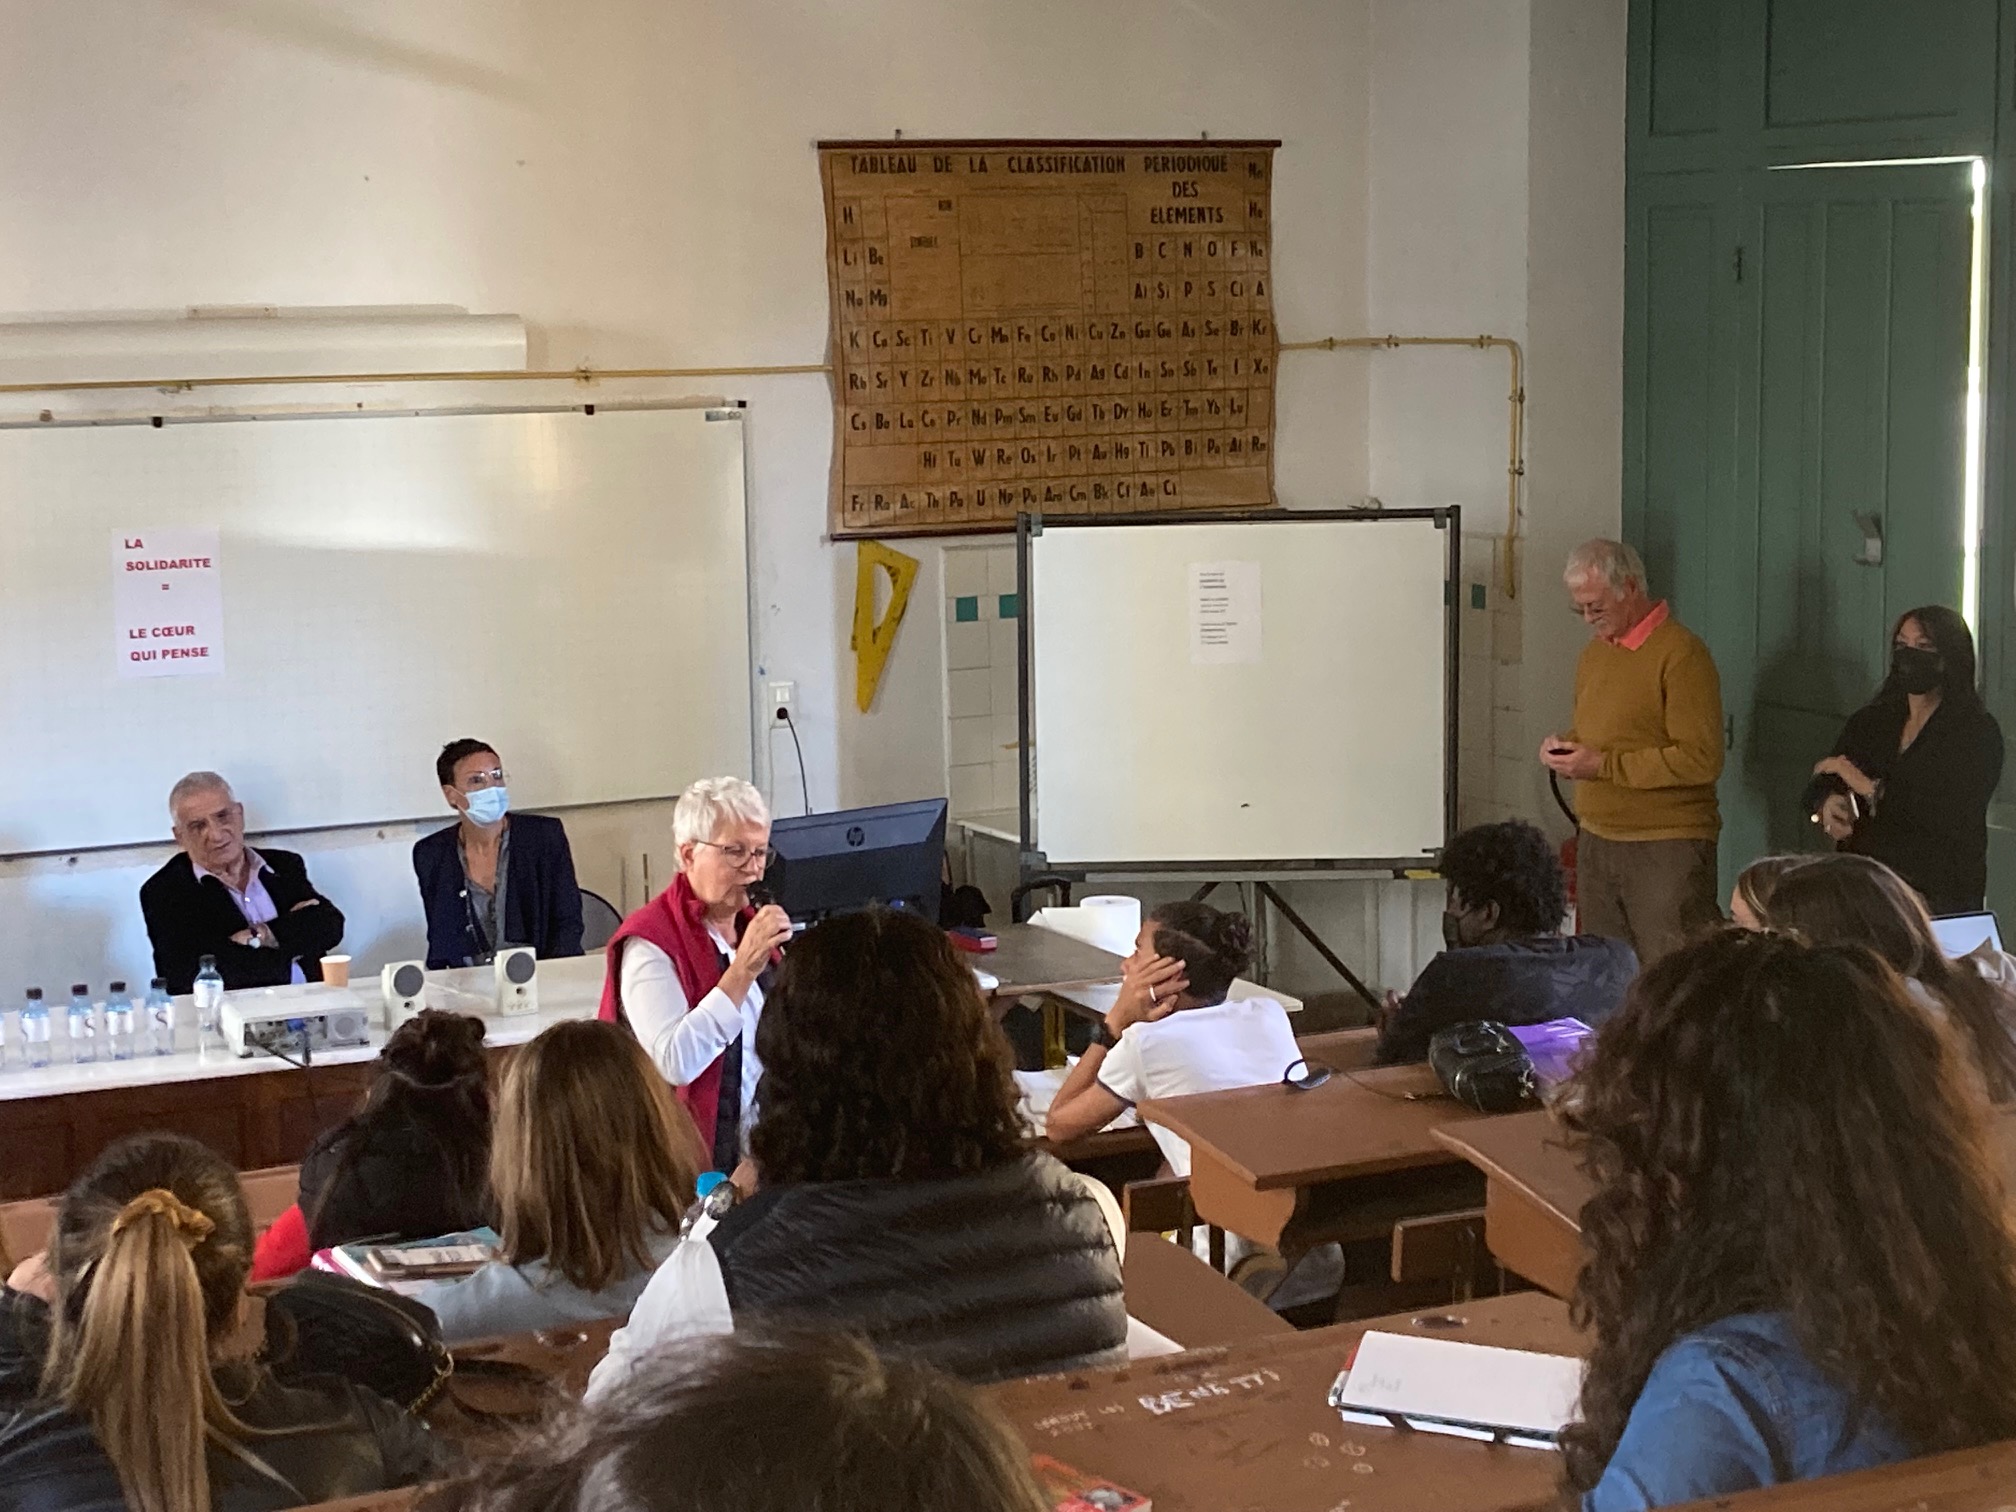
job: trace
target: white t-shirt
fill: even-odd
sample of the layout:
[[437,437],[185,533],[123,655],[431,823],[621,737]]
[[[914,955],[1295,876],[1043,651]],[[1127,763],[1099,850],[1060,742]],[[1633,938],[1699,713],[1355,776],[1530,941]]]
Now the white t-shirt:
[[[1257,997],[1179,1011],[1157,1021],[1130,1024],[1100,1065],[1096,1081],[1131,1106],[1144,1100],[1275,1083],[1300,1054],[1285,1008],[1273,998]],[[1162,1127],[1149,1126],[1173,1173],[1186,1178],[1192,1172],[1188,1143]]]
[[[741,1128],[745,1135],[753,1125],[754,1096],[762,1068],[755,1049],[755,1036],[764,998],[760,986],[753,985],[739,1007],[718,986],[690,1007],[669,955],[657,946],[637,937],[623,942],[620,981],[622,1010],[635,1036],[668,1081],[675,1086],[689,1085],[740,1035],[742,1039],[741,1078]],[[734,948],[722,933],[710,927],[709,934],[718,948],[732,957]]]

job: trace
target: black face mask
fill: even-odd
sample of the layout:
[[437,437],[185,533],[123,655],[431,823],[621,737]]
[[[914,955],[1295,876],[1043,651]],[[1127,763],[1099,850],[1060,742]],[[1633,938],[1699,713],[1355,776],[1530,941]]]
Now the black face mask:
[[1463,939],[1462,921],[1469,916],[1467,912],[1460,912],[1444,909],[1441,920],[1442,937],[1446,949],[1467,948],[1472,942]]
[[1926,694],[1940,688],[1943,678],[1943,663],[1937,651],[1906,645],[1893,646],[1891,669],[1891,680],[1907,694]]

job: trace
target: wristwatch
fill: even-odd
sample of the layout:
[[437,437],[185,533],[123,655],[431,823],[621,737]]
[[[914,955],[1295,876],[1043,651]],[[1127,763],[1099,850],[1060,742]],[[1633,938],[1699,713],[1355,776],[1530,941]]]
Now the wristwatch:
[[1116,1047],[1119,1042],[1119,1036],[1112,1031],[1109,1025],[1102,1020],[1093,1034],[1092,1042],[1110,1050]]

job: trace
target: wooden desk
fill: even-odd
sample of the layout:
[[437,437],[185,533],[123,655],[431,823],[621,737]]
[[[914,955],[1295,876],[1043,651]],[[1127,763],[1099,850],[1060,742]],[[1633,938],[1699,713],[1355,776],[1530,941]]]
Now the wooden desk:
[[1017,997],[1118,982],[1121,976],[1121,957],[1058,932],[1028,924],[1011,924],[995,931],[998,942],[996,951],[970,956],[973,966],[999,979],[992,996],[1004,1007]]
[[1344,1423],[1327,1403],[1327,1391],[1364,1331],[1412,1331],[1423,1318],[1459,1320],[1433,1331],[1440,1338],[1575,1354],[1583,1347],[1560,1302],[1533,1292],[1405,1314],[1134,1363],[1125,1370],[1077,1373],[1002,1384],[987,1391],[1033,1450],[1148,1495],[1159,1512],[1416,1512],[1509,1512],[1553,1506],[1560,1466],[1557,1454]]
[[[1432,1136],[1435,1127],[1484,1117],[1438,1093],[1434,1074],[1423,1064],[1339,1075],[1309,1092],[1273,1085],[1142,1102],[1142,1120],[1167,1128],[1188,1142],[1192,1152],[1191,1198],[1201,1220],[1291,1253],[1329,1239],[1369,1237],[1398,1217],[1476,1205],[1484,1182]],[[1401,1100],[1408,1094],[1429,1094],[1416,1101]]]
[[1292,1325],[1188,1251],[1156,1234],[1130,1233],[1123,1267],[1126,1303],[1129,1314],[1190,1350],[1294,1333]]
[[[1564,1141],[1560,1127],[1549,1112],[1538,1111],[1446,1124],[1434,1131],[1438,1142],[1476,1166],[1485,1176],[1486,1243],[1497,1260],[1508,1269],[1562,1298],[1572,1294],[1583,1259],[1579,1214],[1595,1188]],[[2016,1107],[1996,1109],[1993,1131],[2006,1191],[2016,1198]]]
[[1595,1188],[1564,1141],[1561,1127],[1546,1110],[1535,1111],[1439,1127],[1434,1135],[1444,1146],[1473,1164],[1486,1175],[1485,1224],[1487,1245],[1501,1265],[1559,1297],[1571,1296],[1584,1258],[1578,1214]]
[[[507,1438],[512,1424],[495,1419],[527,1421],[559,1402],[579,1399],[621,1320],[608,1321],[472,1342],[454,1350],[458,1368],[441,1402],[426,1414],[431,1425],[466,1448],[481,1452]],[[1291,1325],[1191,1254],[1154,1235],[1131,1235],[1123,1268],[1126,1304],[1131,1316],[1192,1349],[1295,1336]],[[513,1374],[484,1374],[485,1364],[501,1365]]]
[[1674,1508],[1671,1512],[2009,1512],[2016,1480],[2016,1440],[1937,1455],[1880,1468],[1709,1499]]

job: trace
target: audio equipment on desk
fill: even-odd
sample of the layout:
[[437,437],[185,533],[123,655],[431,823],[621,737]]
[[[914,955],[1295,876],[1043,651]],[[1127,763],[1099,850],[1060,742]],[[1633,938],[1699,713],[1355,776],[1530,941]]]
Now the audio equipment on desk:
[[396,1029],[423,1009],[426,983],[424,963],[419,961],[389,962],[381,972],[380,983],[385,1012],[385,1026],[388,1031]]
[[316,983],[226,992],[220,1008],[220,1029],[228,1049],[245,1058],[258,1051],[283,1052],[297,1047],[307,1053],[351,1046],[367,1046],[372,1015],[364,999],[351,990]]
[[504,1016],[520,1016],[538,1012],[538,990],[536,974],[536,954],[532,947],[507,947],[498,952],[494,960],[497,1012]]

